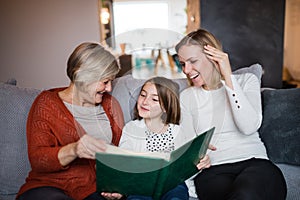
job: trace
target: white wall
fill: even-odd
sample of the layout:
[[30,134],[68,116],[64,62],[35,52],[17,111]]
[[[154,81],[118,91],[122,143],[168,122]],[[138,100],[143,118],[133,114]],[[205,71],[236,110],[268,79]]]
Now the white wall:
[[11,78],[17,79],[17,85],[24,87],[30,87],[42,89],[68,85],[69,81],[66,75],[66,63],[70,54],[77,45],[85,41],[99,41],[100,37],[99,29],[98,16],[97,0],[28,0],[24,1],[20,0],[1,0],[0,3],[0,57],[1,61],[0,72],[0,81],[5,81]]
[[300,47],[300,0],[286,0],[286,8],[285,29],[284,54],[284,65],[288,70],[290,74],[294,80],[300,81],[300,61],[299,57]]

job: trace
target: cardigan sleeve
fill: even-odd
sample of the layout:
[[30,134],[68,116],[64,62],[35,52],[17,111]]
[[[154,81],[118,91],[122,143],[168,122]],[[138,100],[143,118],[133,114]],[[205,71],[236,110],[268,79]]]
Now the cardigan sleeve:
[[49,106],[45,100],[43,93],[35,100],[28,115],[27,126],[28,154],[32,169],[38,172],[52,172],[62,170],[67,168],[62,166],[61,165],[58,159],[58,152],[62,146],[58,144],[58,138],[53,133],[61,130],[53,130],[52,125],[54,123],[58,123],[54,119],[51,111],[51,106]]
[[262,109],[261,104],[260,85],[259,81],[255,75],[248,73],[241,76],[237,78],[233,74],[231,77],[233,84],[233,90],[226,86],[225,86],[228,98],[235,123],[239,130],[244,134],[248,135],[256,132],[260,126],[262,121]]

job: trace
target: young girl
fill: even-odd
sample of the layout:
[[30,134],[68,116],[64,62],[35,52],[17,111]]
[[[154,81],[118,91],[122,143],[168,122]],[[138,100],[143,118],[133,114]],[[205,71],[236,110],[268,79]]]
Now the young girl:
[[[187,138],[182,131],[181,133],[179,124],[181,116],[181,112],[179,98],[179,86],[171,80],[161,77],[155,77],[146,81],[142,87],[134,111],[134,121],[130,121],[124,126],[120,140],[119,147],[133,151],[140,152],[170,152],[176,149],[186,142],[187,142]],[[189,193],[186,184],[183,182],[171,190],[161,197],[162,200],[176,199],[185,200],[189,199]],[[199,170],[210,167],[210,160],[207,155],[196,165]],[[129,195],[126,200],[140,199],[145,200],[150,200],[153,198],[149,196]],[[116,193],[102,193],[102,195],[109,199],[114,198],[120,199],[123,195]]]
[[[122,148],[139,152],[170,152],[180,146],[179,142],[183,142],[179,140],[180,132],[179,124],[180,118],[180,105],[178,97],[179,95],[179,86],[174,82],[166,78],[160,77],[155,77],[146,81],[142,87],[134,110],[135,120],[127,123],[123,129],[122,135],[119,146]],[[172,198],[185,199],[189,198],[187,187],[184,182],[162,196],[163,200]],[[151,197],[132,195],[127,197],[127,199],[152,199]]]

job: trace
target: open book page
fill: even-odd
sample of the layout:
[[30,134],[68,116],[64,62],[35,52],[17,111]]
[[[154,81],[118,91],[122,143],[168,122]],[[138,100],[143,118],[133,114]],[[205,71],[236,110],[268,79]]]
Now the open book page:
[[170,153],[166,153],[152,152],[138,152],[132,151],[115,146],[107,144],[107,147],[105,153],[111,154],[126,155],[145,157],[156,158],[161,158],[168,161],[170,158]]

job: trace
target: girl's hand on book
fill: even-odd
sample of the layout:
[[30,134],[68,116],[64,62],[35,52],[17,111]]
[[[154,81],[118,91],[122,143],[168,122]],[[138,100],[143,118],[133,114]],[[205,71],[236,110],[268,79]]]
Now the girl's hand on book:
[[118,193],[112,193],[102,192],[101,195],[105,198],[109,200],[113,200],[120,199],[124,196],[123,195]]

